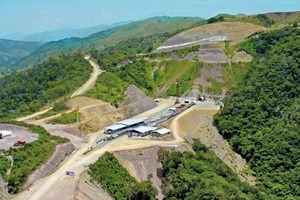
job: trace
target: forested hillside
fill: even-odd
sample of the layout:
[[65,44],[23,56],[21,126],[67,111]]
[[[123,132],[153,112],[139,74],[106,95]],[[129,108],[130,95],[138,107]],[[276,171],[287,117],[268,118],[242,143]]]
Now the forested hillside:
[[[0,174],[7,184],[8,192],[12,194],[15,194],[23,190],[23,184],[27,181],[29,177],[40,165],[45,163],[53,154],[57,145],[61,143],[65,143],[69,141],[68,139],[59,137],[57,136],[51,135],[43,128],[39,126],[32,125],[21,122],[10,120],[1,119],[0,123],[9,124],[13,124],[26,127],[29,131],[35,133],[39,135],[37,140],[31,143],[25,145],[21,148],[11,148],[5,152],[4,156],[10,156],[13,160],[12,167],[5,157],[3,156],[0,157]],[[10,169],[11,170],[9,174],[3,174]]]
[[120,164],[116,158],[112,153],[107,152],[100,157],[97,161],[90,166],[89,173],[91,176],[91,180],[95,181],[101,184],[101,185],[113,198],[118,200],[121,199],[130,199],[134,200],[137,199],[154,200],[157,193],[156,189],[149,180],[145,181],[139,182],[133,177],[129,174],[127,170]]
[[42,43],[40,42],[29,42],[17,41],[2,39],[0,39],[0,66],[3,68],[0,68],[0,76],[3,75],[14,72],[15,69],[10,66],[16,64],[20,59],[28,55],[42,45]]
[[279,30],[273,31],[256,36],[243,43],[239,48],[252,54],[255,58],[251,64],[248,72],[242,84],[228,94],[225,104],[225,108],[216,116],[215,121],[222,135],[228,139],[233,148],[245,158],[256,173],[258,179],[261,183],[259,187],[274,198],[285,199],[300,199],[300,147],[300,79],[300,29],[290,27]]
[[90,64],[79,54],[75,54],[73,55],[63,55],[56,59],[52,58],[45,62],[33,68],[6,76],[0,79],[0,117],[10,114],[22,115],[36,111],[43,106],[56,100],[61,97],[71,93],[73,91],[87,80],[92,70]]
[[38,49],[30,55],[20,61],[15,67],[23,68],[37,64],[46,59],[50,57],[55,57],[62,53],[67,53],[71,48],[73,52],[78,50],[87,51],[94,49],[101,50],[105,49],[107,47],[115,45],[119,42],[134,38],[145,37],[155,34],[174,34],[179,31],[187,29],[200,24],[204,22],[204,20],[200,18],[192,17],[156,17],[134,22],[124,25],[103,31],[93,34],[87,37],[82,38],[78,38],[74,37],[61,40],[57,41],[49,42],[43,45]]
[[194,154],[190,152],[181,152],[160,150],[158,153],[159,159],[162,163],[163,167],[161,178],[163,182],[163,192],[166,200],[170,199],[205,199],[209,200],[216,199],[247,199],[251,200],[266,199],[266,197],[255,188],[240,180],[236,173],[220,160],[213,152],[208,150],[208,148],[197,140],[195,140],[193,146]]

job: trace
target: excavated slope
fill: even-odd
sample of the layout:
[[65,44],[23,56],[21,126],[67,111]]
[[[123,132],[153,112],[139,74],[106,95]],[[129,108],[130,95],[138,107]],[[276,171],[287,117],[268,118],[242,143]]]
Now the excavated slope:
[[82,130],[87,133],[93,132],[104,129],[104,127],[108,126],[116,122],[139,114],[155,107],[156,103],[152,99],[148,97],[139,89],[135,85],[130,85],[127,89],[126,93],[126,97],[123,103],[117,108],[104,101],[93,99],[88,97],[80,96],[71,99],[67,101],[67,106],[71,108],[79,107],[79,111],[81,114],[80,125],[79,125]]
[[124,109],[128,112],[129,112],[131,116],[134,116],[156,107],[156,104],[153,99],[149,98],[146,94],[134,85],[130,85],[127,89],[126,93],[126,97],[124,101],[120,106],[120,109]]

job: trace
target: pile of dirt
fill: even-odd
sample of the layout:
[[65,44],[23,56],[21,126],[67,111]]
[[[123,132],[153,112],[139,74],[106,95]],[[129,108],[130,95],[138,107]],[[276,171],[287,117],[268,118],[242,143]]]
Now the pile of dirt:
[[37,181],[42,178],[48,175],[52,172],[64,161],[66,157],[70,155],[75,149],[74,145],[70,142],[69,143],[61,144],[57,145],[56,150],[52,157],[44,164],[31,175],[26,183],[23,187],[23,189],[29,188],[32,185]]
[[77,200],[111,200],[113,199],[100,185],[90,182],[90,178],[89,174],[85,171],[82,173],[81,173],[79,178],[76,184],[75,191],[74,199]]
[[67,106],[73,108],[77,108],[75,107],[79,106],[79,111],[81,115],[80,125],[83,131],[87,133],[92,132],[103,129],[103,128],[127,117],[131,115],[130,114],[124,110],[119,110],[115,107],[106,102],[105,102],[87,97],[76,97],[71,99],[67,101]]
[[231,61],[235,63],[244,62],[251,62],[253,59],[253,57],[245,52],[246,51],[242,51],[235,53],[234,56],[233,56]]
[[193,138],[199,138],[202,143],[215,152],[218,157],[222,160],[230,167],[236,171],[240,176],[242,180],[246,180],[249,184],[254,185],[255,183],[255,177],[249,173],[249,169],[247,165],[245,160],[238,154],[233,151],[230,147],[228,143],[219,133],[217,129],[213,124],[213,115],[217,113],[217,110],[212,110],[205,108],[201,109],[193,110],[187,113],[178,120],[179,126],[181,131],[180,132],[181,136],[189,140]]
[[120,106],[120,109],[129,112],[130,115],[133,116],[137,115],[146,111],[152,109],[157,106],[157,105],[154,100],[150,98],[142,91],[134,85],[130,85],[127,89],[125,95],[126,93],[126,97],[124,101]]

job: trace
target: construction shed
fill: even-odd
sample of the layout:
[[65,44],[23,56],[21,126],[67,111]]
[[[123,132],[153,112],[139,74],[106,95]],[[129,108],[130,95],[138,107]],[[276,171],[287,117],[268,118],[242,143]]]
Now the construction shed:
[[158,128],[160,129],[155,129],[157,130],[153,131],[152,135],[155,136],[159,137],[167,135],[171,133],[171,130],[170,130],[166,128]]
[[106,134],[110,134],[126,129],[127,126],[122,124],[115,124],[110,126],[109,126],[104,129],[104,133]]
[[1,131],[0,132],[0,139],[5,139],[3,138],[10,137],[12,134],[12,132],[7,130],[3,130]]
[[159,129],[158,127],[146,126],[140,126],[138,127],[133,129],[127,134],[130,136],[138,136],[142,137],[146,136],[150,134],[157,129]]
[[117,125],[125,125],[127,127],[135,126],[140,125],[144,125],[146,120],[148,119],[145,117],[141,118],[134,118],[128,119],[114,123]]

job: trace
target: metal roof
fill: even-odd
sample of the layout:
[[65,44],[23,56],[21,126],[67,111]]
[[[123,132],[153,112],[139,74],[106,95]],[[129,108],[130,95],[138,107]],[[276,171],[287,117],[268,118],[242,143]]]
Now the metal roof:
[[158,129],[158,127],[144,126],[140,126],[132,130],[140,133],[145,133],[150,131],[154,131],[154,130]]
[[134,125],[145,121],[147,118],[145,117],[141,118],[134,118],[128,119],[114,123],[117,125],[118,124],[122,124],[128,126]]
[[163,135],[164,134],[166,134],[172,131],[166,128],[161,128],[156,130],[155,131],[155,132]]
[[117,130],[123,128],[127,127],[125,126],[127,125],[119,124],[114,124],[116,125],[112,125],[105,128],[105,130],[113,130],[111,131]]

